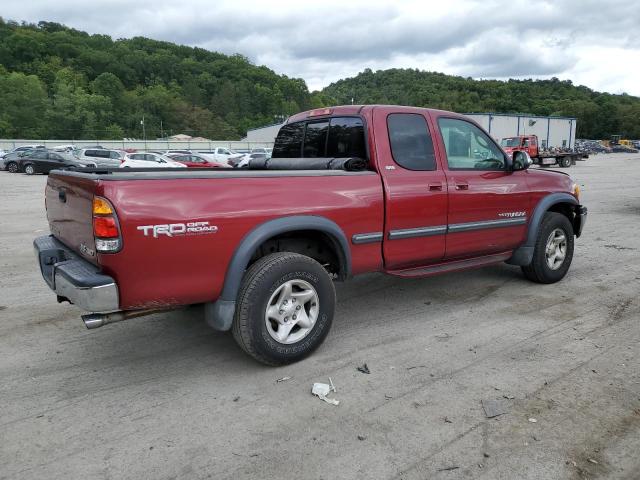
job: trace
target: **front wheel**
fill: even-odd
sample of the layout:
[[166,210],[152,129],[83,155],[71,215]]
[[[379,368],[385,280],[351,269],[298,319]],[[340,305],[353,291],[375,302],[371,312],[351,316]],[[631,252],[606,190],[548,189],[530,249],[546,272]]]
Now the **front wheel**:
[[17,173],[18,171],[18,167],[17,163],[13,162],[11,162],[7,164],[6,169],[11,173]]
[[333,283],[328,273],[317,261],[299,254],[287,252],[279,252],[262,257],[250,267],[245,274],[238,298],[232,329],[235,340],[244,351],[259,361],[269,365],[281,365],[296,362],[312,352],[323,342],[331,327],[335,306],[335,292]]
[[544,217],[537,236],[532,261],[529,265],[522,267],[523,273],[528,279],[538,283],[550,284],[559,281],[566,275],[572,260],[574,248],[574,233],[572,225],[568,218],[564,214],[553,212],[547,212]]

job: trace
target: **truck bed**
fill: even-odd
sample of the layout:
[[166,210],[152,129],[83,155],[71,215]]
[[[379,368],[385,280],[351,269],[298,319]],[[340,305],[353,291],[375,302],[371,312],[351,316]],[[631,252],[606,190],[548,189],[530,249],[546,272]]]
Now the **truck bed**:
[[[68,247],[112,277],[120,287],[120,309],[138,309],[206,302],[218,297],[231,258],[241,239],[262,223],[282,217],[309,215],[324,217],[339,226],[347,239],[364,232],[378,232],[383,230],[384,198],[381,178],[373,171],[313,170],[284,171],[199,169],[181,170],[122,169],[114,170],[84,169],[80,171],[53,171],[49,177],[47,191],[47,212],[52,234]],[[117,253],[94,253],[94,241],[91,231],[91,197],[102,196],[111,202],[116,212],[122,237],[122,249]],[[351,262],[353,273],[381,270],[382,254],[379,242],[353,248]],[[214,232],[194,235],[156,236],[146,234],[155,225],[187,224],[193,222],[203,222],[216,227]],[[63,203],[58,196],[61,190],[66,191],[69,202]]]

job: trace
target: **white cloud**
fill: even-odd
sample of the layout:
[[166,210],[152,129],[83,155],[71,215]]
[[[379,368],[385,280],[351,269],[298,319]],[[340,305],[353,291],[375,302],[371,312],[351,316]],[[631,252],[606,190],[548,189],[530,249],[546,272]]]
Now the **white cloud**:
[[227,53],[241,53],[259,64],[265,64],[277,72],[305,79],[312,90],[368,68],[375,70],[394,67],[417,68],[479,78],[546,78],[555,76],[599,90],[640,95],[640,29],[635,25],[640,14],[640,3],[626,0],[610,0],[605,3],[594,0],[523,1],[471,0],[382,2],[370,0],[327,0],[317,3],[287,0],[272,2],[242,0],[224,1],[187,0],[178,3],[173,0],[139,0],[134,3],[126,0],[60,1],[33,0],[3,6],[2,17],[22,21],[55,21],[93,33],[106,33],[116,38],[143,36],[197,46]]

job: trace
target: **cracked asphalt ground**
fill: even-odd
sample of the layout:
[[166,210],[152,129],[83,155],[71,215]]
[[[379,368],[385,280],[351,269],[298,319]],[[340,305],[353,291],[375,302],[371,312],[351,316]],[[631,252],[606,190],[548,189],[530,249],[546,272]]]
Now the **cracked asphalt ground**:
[[[640,155],[598,155],[566,171],[581,184],[589,216],[583,237],[577,240],[573,265],[565,281],[547,287],[526,282],[517,267],[503,265],[415,281],[369,274],[337,287],[339,302],[332,331],[323,346],[306,361],[280,368],[265,368],[242,353],[228,334],[215,333],[204,324],[198,308],[130,320],[91,331],[85,329],[74,306],[58,303],[41,278],[32,252],[31,239],[47,231],[42,191],[47,177],[0,174],[0,478],[235,479],[554,479],[640,479]],[[309,394],[313,382],[327,382],[331,376],[341,405],[334,407]],[[503,400],[508,413],[487,420],[480,401],[495,399]],[[355,369],[366,362],[371,373],[365,375]]]

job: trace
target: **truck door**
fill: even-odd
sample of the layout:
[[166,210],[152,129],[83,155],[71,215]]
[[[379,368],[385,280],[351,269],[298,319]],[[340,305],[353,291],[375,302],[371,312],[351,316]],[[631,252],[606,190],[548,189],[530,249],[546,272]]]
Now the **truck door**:
[[449,196],[448,215],[448,229],[446,241],[446,259],[459,258],[502,252],[513,249],[521,244],[525,237],[528,217],[530,210],[526,171],[507,171],[507,157],[490,137],[476,125],[463,119],[439,116],[437,120],[439,131],[438,140],[441,152],[445,152],[446,172]]
[[443,258],[445,250],[447,199],[446,182],[444,173],[436,158],[431,133],[426,116],[421,113],[395,113],[389,108],[379,107],[374,112],[374,124],[376,152],[383,181],[386,199],[383,253],[386,270],[395,270],[420,266],[439,261]]

